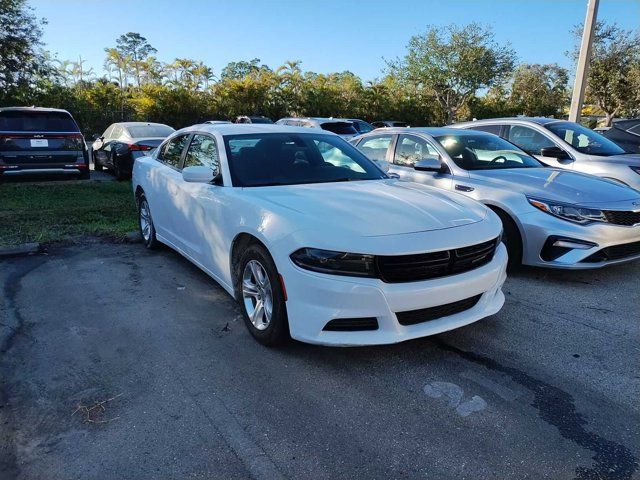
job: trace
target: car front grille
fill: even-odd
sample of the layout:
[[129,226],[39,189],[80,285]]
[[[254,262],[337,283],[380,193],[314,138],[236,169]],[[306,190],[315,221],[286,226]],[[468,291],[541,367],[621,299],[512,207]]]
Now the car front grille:
[[605,261],[618,260],[634,256],[640,254],[640,241],[630,243],[612,246],[604,248],[584,259],[582,262],[595,263]]
[[492,260],[498,243],[498,239],[462,248],[428,253],[396,256],[376,256],[376,266],[380,279],[387,283],[398,283],[419,281],[457,274],[472,270],[488,263]]
[[473,297],[443,305],[416,310],[401,312],[396,312],[396,316],[400,324],[404,326],[408,326],[430,321],[449,316],[468,310],[475,306],[482,296],[481,294]]
[[603,213],[608,222],[613,224],[627,226],[632,226],[640,223],[640,211],[620,211],[605,210]]

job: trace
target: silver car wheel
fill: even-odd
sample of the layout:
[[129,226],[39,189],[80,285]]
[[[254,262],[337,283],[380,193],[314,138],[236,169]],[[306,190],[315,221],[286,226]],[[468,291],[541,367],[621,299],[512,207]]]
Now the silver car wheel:
[[150,213],[148,203],[146,199],[142,199],[140,206],[140,211],[139,216],[140,226],[143,238],[147,242],[149,241],[151,234],[151,230],[152,222]]
[[267,329],[271,321],[273,308],[273,295],[270,281],[265,269],[259,261],[255,260],[250,260],[245,266],[242,279],[242,287],[243,301],[246,312],[251,322],[256,329],[261,331]]

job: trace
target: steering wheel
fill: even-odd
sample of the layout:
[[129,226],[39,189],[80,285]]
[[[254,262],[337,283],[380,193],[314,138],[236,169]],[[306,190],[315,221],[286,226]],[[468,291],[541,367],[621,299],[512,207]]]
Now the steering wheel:
[[505,162],[507,162],[508,161],[506,157],[502,155],[500,155],[494,158],[490,161],[490,164],[496,163],[497,161],[501,159]]

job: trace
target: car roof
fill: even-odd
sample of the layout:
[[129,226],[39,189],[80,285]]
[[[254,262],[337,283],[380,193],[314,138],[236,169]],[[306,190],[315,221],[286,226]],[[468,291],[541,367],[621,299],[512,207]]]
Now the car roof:
[[499,122],[513,122],[513,121],[534,123],[539,125],[543,125],[558,122],[565,121],[564,119],[541,117],[529,117],[520,116],[516,117],[505,117],[486,119],[477,120],[473,121],[456,123],[455,126],[464,126],[484,124]]
[[125,127],[134,126],[145,126],[158,125],[170,127],[168,125],[160,123],[150,122],[116,122],[115,125],[120,125]]
[[324,117],[285,117],[280,120],[305,120],[315,122],[319,124],[330,123],[338,122],[351,123],[351,120],[346,119],[342,118]]
[[[183,133],[196,131],[201,132],[218,133],[223,136],[230,135],[252,134],[271,133],[297,133],[310,134],[315,132],[306,127],[289,126],[274,124],[233,124],[199,124],[181,129],[176,133]],[[321,134],[327,134],[334,135],[333,133],[323,130]]]
[[466,130],[449,127],[389,127],[382,129],[378,129],[367,133],[363,136],[371,136],[387,134],[426,134],[432,136],[438,136],[451,134],[460,135],[493,135],[489,133],[472,130]]
[[54,108],[39,107],[33,106],[31,107],[0,107],[0,112],[17,111],[27,111],[50,112],[55,112],[71,114],[67,110]]

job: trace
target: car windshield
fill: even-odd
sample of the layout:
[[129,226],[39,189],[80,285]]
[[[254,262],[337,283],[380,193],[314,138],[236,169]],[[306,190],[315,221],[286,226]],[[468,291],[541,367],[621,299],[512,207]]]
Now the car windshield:
[[157,137],[166,137],[175,131],[174,129],[165,125],[142,125],[138,126],[128,126],[126,127],[129,133],[132,138]]
[[594,131],[579,124],[571,122],[556,122],[544,125],[544,127],[571,145],[578,151],[582,153],[603,156],[608,156],[624,154],[624,150],[613,142],[602,135]]
[[328,131],[341,135],[356,135],[358,132],[350,122],[326,122],[321,124],[321,128]]
[[351,145],[339,137],[323,134],[275,133],[224,136],[224,140],[232,179],[234,186],[249,187],[319,183],[382,179],[388,177],[377,166]]
[[447,152],[456,165],[465,170],[479,170],[522,168],[542,167],[541,163],[512,144],[495,135],[487,134],[466,134],[454,134],[442,135],[434,137]]
[[78,127],[73,119],[69,114],[64,112],[44,111],[35,111],[8,111],[0,112],[0,131],[11,131],[15,132],[19,131],[34,132],[79,132]]

